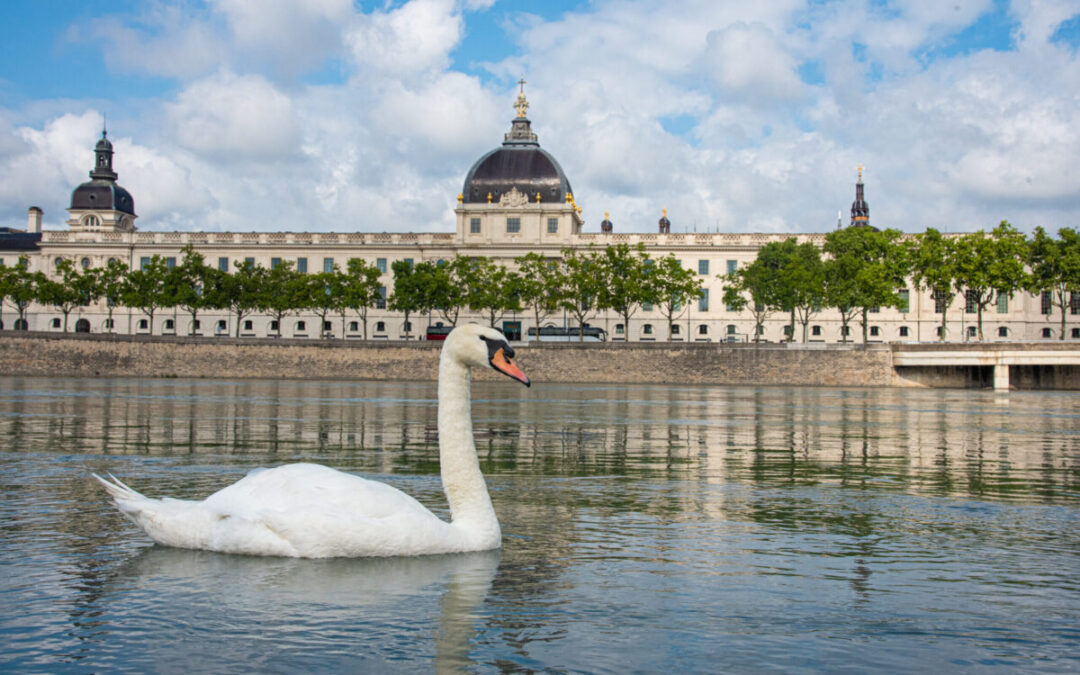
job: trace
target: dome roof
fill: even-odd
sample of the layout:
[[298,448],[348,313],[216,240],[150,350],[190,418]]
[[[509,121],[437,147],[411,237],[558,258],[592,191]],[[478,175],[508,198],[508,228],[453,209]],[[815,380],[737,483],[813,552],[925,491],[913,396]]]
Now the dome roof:
[[116,184],[117,174],[112,168],[112,159],[113,151],[111,142],[107,138],[107,133],[103,130],[101,139],[95,145],[95,166],[89,173],[91,180],[78,186],[73,192],[70,209],[74,210],[79,209],[113,210],[135,215],[133,198],[127,190]]
[[501,196],[515,189],[533,202],[539,193],[541,203],[564,202],[572,190],[564,171],[552,155],[540,147],[536,136],[531,129],[531,122],[525,115],[528,105],[523,94],[519,94],[515,106],[519,114],[512,122],[511,131],[505,135],[503,145],[483,155],[470,169],[465,179],[462,194],[464,203],[487,203],[489,193],[493,202],[498,202]]
[[79,185],[73,192],[70,209],[79,209],[113,210],[135,215],[133,199],[130,193],[113,181],[96,179]]

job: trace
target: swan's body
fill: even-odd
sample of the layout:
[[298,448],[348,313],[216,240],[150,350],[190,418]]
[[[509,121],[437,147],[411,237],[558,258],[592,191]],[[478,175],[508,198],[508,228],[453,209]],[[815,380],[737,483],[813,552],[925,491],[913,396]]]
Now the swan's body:
[[477,459],[472,435],[469,390],[469,366],[488,366],[528,384],[528,380],[512,362],[513,351],[496,330],[469,325],[454,330],[445,342],[440,360],[438,418],[442,480],[451,510],[451,522],[442,521],[410,496],[390,486],[315,464],[296,464],[252,471],[244,478],[201,501],[147,498],[118,481],[98,478],[113,497],[119,509],[155,541],[168,546],[242,554],[310,557],[419,555],[488,550],[501,546],[501,532]]

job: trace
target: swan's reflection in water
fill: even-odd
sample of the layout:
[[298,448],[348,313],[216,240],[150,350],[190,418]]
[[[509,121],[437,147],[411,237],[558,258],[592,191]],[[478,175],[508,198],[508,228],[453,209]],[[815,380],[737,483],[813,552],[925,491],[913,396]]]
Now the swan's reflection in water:
[[[477,615],[490,589],[502,555],[497,551],[463,554],[393,558],[315,560],[242,556],[151,546],[117,569],[115,577],[124,588],[122,602],[145,606],[146,613],[123,611],[130,622],[126,629],[156,635],[148,657],[158,668],[176,666],[190,670],[245,669],[266,670],[319,669],[316,645],[322,642],[327,665],[348,661],[375,667],[403,660],[415,663],[418,650],[428,649],[438,672],[460,672],[473,662],[468,655],[477,631]],[[291,654],[302,654],[303,658],[293,662]],[[160,599],[168,598],[168,606],[163,608]],[[252,633],[261,637],[252,643]]]

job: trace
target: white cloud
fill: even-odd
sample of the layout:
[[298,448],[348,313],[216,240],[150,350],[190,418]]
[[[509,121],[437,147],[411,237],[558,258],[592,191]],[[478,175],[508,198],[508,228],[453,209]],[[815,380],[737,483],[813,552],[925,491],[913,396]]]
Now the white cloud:
[[460,42],[464,21],[451,0],[412,0],[402,6],[387,12],[376,12],[358,17],[353,26],[346,31],[345,40],[350,49],[353,61],[360,68],[359,77],[368,77],[367,69],[373,69],[376,75],[390,75],[398,77],[408,77],[446,69],[450,62],[449,52]]
[[228,163],[244,160],[289,160],[299,152],[299,131],[294,114],[292,99],[262,77],[253,75],[239,76],[229,72],[220,72],[214,76],[194,82],[180,93],[175,101],[165,105],[165,117],[172,129],[172,135],[178,145]]

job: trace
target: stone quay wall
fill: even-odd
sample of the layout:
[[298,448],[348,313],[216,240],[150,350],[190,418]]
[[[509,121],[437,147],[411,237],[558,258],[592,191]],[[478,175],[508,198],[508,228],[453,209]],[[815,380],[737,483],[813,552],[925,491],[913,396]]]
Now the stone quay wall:
[[[392,380],[436,380],[440,342],[315,340],[26,333],[0,332],[0,375],[67,377],[150,377]],[[979,368],[906,369],[899,375],[891,358],[898,345],[784,344],[672,343],[570,343],[537,343],[515,346],[521,367],[536,383],[629,383],[794,386],[890,386],[985,387],[993,381]],[[1014,386],[1025,388],[1080,388],[1080,378],[1056,372],[1018,372]],[[482,371],[475,374],[478,379],[502,379],[497,373]]]

